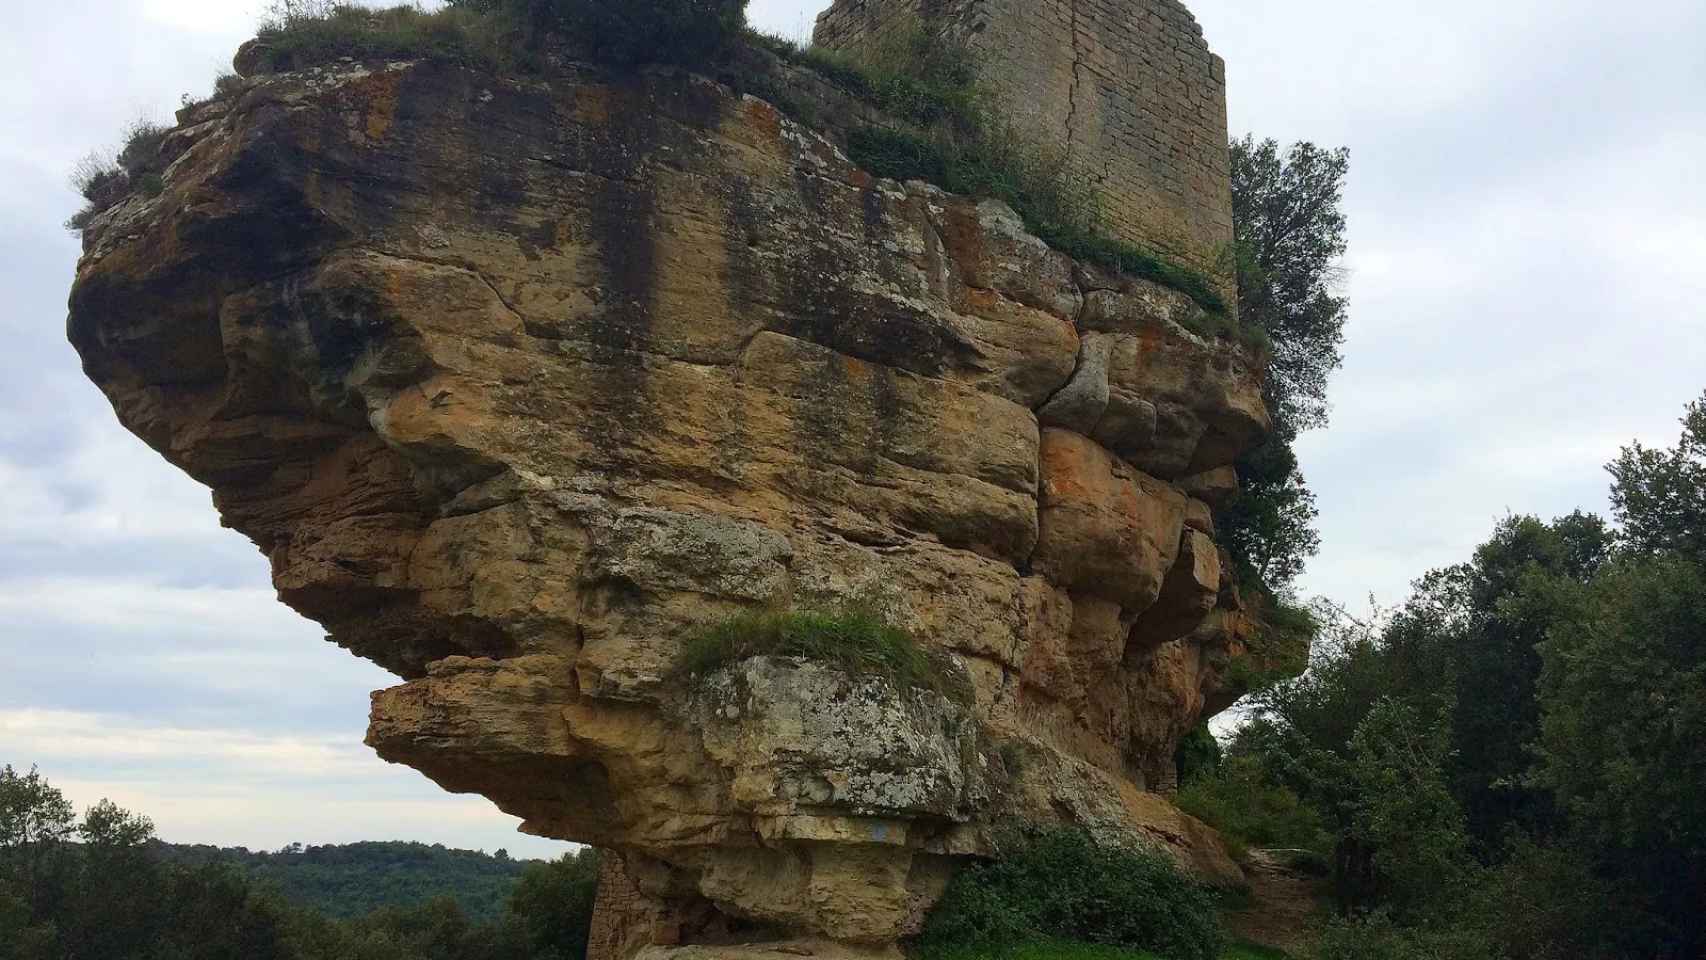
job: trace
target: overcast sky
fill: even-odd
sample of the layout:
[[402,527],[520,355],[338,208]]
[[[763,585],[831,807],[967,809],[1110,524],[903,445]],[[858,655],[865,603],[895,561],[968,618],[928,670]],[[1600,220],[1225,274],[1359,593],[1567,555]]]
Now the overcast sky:
[[[1464,557],[1505,513],[1605,509],[1604,463],[1630,438],[1672,443],[1682,407],[1706,386],[1706,2],[1650,0],[1615,8],[1595,0],[1194,0],[1213,48],[1227,58],[1233,132],[1351,147],[1349,294],[1353,301],[1346,366],[1334,385],[1335,423],[1301,444],[1307,475],[1320,496],[1324,546],[1303,587],[1353,605],[1400,599],[1414,576]],[[514,835],[515,822],[478,798],[448,796],[411,770],[385,765],[361,745],[369,691],[395,681],[322,640],[321,631],[274,602],[264,560],[243,537],[221,529],[207,494],[123,431],[63,340],[64,304],[79,246],[59,225],[80,203],[65,181],[73,162],[139,116],[167,119],[183,92],[202,93],[256,20],[254,0],[83,0],[19,7],[0,34],[0,570],[0,763],[37,764],[81,806],[104,796],[153,815],[165,839],[274,848],[287,843],[400,838],[548,856],[563,846]],[[821,2],[753,0],[753,19],[773,32],[805,37]]]

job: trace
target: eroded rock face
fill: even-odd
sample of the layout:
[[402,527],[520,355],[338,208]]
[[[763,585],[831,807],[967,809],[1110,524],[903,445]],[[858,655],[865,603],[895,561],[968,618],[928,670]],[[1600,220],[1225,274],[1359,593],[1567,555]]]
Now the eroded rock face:
[[[522,84],[440,64],[317,69],[254,83],[237,102],[198,108],[169,140],[164,194],[127,200],[92,226],[71,303],[70,338],[126,426],[213,491],[221,515],[267,553],[282,600],[406,682],[374,695],[369,744],[454,791],[483,793],[535,833],[614,849],[639,926],[605,937],[626,952],[657,945],[803,936],[880,949],[914,928],[962,858],[994,853],[998,826],[1015,819],[1078,822],[1106,836],[1156,843],[1215,883],[1239,879],[1216,837],[1147,791],[1166,786],[1178,737],[1230,697],[1227,666],[1248,634],[1205,503],[1236,454],[1266,429],[1258,362],[1230,343],[1201,340],[1175,321],[1198,308],[1178,293],[1083,268],[1029,236],[1007,208],[872,177],[766,103],[684,74],[613,78],[589,72]],[[962,702],[790,660],[752,660],[692,684],[670,678],[684,639],[740,608],[853,600],[879,607],[922,642],[950,653],[972,695]]]

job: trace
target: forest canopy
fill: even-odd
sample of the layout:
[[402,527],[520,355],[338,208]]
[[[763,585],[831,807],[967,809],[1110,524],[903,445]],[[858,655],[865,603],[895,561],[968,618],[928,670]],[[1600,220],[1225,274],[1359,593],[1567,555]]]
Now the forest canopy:
[[1253,721],[1237,731],[1218,765],[1197,763],[1180,803],[1250,843],[1286,842],[1312,846],[1330,862],[1339,923],[1323,944],[1321,957],[1691,960],[1706,953],[1706,752],[1706,508],[1706,399],[1688,406],[1675,447],[1630,446],[1609,466],[1614,523],[1580,511],[1548,522],[1533,516],[1508,516],[1466,562],[1424,575],[1405,604],[1368,619],[1330,616],[1312,669],[1257,696]]

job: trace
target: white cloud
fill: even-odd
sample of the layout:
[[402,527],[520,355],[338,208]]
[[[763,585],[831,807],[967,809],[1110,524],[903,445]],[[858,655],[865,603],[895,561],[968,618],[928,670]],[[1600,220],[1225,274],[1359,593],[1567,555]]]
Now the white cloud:
[[106,579],[0,580],[0,616],[13,623],[34,622],[102,628],[117,631],[166,625],[172,629],[227,638],[260,637],[266,640],[305,633],[313,636],[317,629],[278,603],[272,589],[253,587],[231,589],[214,587],[172,588],[141,581]]
[[132,718],[63,711],[26,709],[0,711],[0,731],[11,748],[29,756],[49,750],[82,761],[132,764],[141,760],[165,760],[184,764],[213,763],[240,779],[291,777],[318,778],[359,774],[367,768],[370,758],[341,738],[311,738],[259,734],[230,729],[208,730],[165,726],[137,728]]

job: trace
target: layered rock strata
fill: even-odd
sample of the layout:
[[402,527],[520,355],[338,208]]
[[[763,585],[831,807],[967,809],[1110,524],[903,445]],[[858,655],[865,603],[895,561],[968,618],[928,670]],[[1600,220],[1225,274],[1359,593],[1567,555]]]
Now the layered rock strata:
[[[189,110],[167,141],[163,193],[124,201],[92,225],[71,302],[69,336],[125,426],[213,491],[221,516],[268,555],[281,600],[405,682],[374,695],[368,743],[453,791],[483,794],[535,833],[614,850],[602,937],[611,956],[692,944],[809,938],[868,953],[914,930],[958,862],[994,853],[1004,823],[1067,822],[1164,849],[1212,882],[1239,880],[1216,837],[1158,797],[1182,733],[1236,694],[1227,665],[1250,636],[1206,502],[1233,458],[1267,428],[1257,357],[1187,332],[1188,297],[1074,263],[1027,234],[1005,206],[870,177],[825,139],[758,100],[692,75],[661,72],[618,78],[565,66],[547,81],[521,82],[436,63],[317,68],[251,82],[238,98]],[[791,659],[752,659],[693,682],[672,678],[685,639],[738,610],[845,601],[872,606],[950,659],[969,697],[956,699]]]

